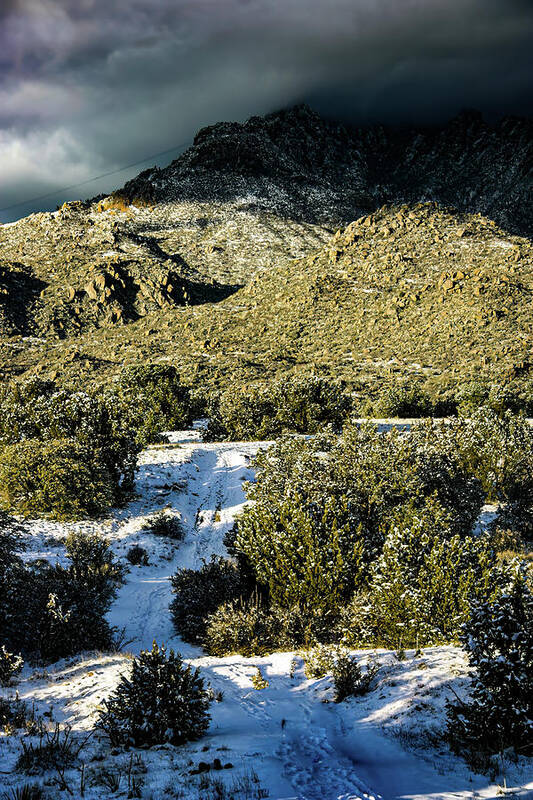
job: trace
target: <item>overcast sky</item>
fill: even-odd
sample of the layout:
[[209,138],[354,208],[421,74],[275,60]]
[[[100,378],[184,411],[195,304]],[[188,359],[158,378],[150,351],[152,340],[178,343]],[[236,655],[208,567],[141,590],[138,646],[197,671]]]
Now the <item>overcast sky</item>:
[[491,119],[506,114],[533,114],[533,0],[0,0],[0,208],[147,158],[146,164],[42,201],[0,213],[0,222],[14,219],[33,210],[54,208],[58,202],[110,190],[152,163],[168,163],[179,151],[154,159],[151,155],[190,141],[199,127],[222,120],[240,120],[299,102],[308,102],[322,113],[353,122],[422,123],[446,120],[463,107],[478,107]]

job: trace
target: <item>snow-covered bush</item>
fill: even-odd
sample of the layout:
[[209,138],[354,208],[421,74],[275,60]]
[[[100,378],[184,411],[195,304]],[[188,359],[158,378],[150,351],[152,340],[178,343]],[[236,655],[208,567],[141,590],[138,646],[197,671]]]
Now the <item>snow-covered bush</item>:
[[165,645],[160,647],[154,642],[152,651],[143,651],[133,661],[130,677],[123,675],[114,693],[105,703],[98,722],[98,727],[106,733],[113,746],[125,745],[146,746],[168,743],[177,745],[200,738],[208,729],[210,717],[208,711],[209,703],[208,694],[198,670],[184,664],[180,655],[170,650],[167,656]]
[[209,654],[220,657],[225,655],[237,653],[247,656],[264,655],[279,649],[290,648],[293,644],[289,639],[286,616],[276,608],[269,608],[253,599],[248,602],[229,602],[219,606],[207,619],[204,645]]
[[278,650],[306,647],[321,642],[329,643],[338,639],[340,634],[337,616],[319,609],[312,614],[298,606],[289,609],[270,603],[256,594],[247,601],[242,600],[230,602],[221,605],[207,618],[204,645],[210,654],[219,656],[235,653],[246,655],[262,655]]
[[161,364],[135,365],[124,369],[119,376],[114,389],[119,399],[123,412],[131,427],[135,430],[138,441],[142,444],[161,441],[161,431],[180,430],[191,426],[193,408],[189,388],[181,383],[179,373],[174,366]]
[[533,533],[533,429],[523,417],[507,412],[499,414],[487,407],[480,407],[468,418],[459,418],[447,424],[429,423],[418,426],[411,434],[421,446],[439,453],[445,453],[457,460],[463,471],[479,480],[489,501],[501,503],[497,523],[500,527],[516,529],[527,537]]
[[354,598],[346,614],[346,640],[354,645],[364,643],[401,649],[451,641],[457,638],[462,623],[468,618],[471,602],[476,598],[487,598],[496,591],[500,578],[495,556],[485,537],[461,537],[451,531],[449,516],[434,498],[430,498],[422,509],[409,504],[399,512],[386,537],[382,553],[372,566],[370,585],[366,596]]
[[271,600],[282,607],[337,610],[350,599],[354,591],[368,583],[370,565],[381,552],[387,527],[399,508],[408,503],[420,508],[433,493],[449,514],[451,529],[462,536],[470,532],[481,508],[483,494],[477,480],[467,476],[449,454],[434,453],[395,431],[381,435],[375,426],[367,425],[360,427],[346,425],[342,436],[319,435],[310,440],[286,436],[256,458],[256,484],[247,487],[247,494],[252,503],[246,506],[237,520],[234,548],[245,555],[259,583],[268,587]]
[[174,540],[181,541],[185,535],[185,530],[179,516],[165,511],[160,511],[149,518],[144,525],[143,529],[157,536],[169,538]]
[[20,672],[24,663],[22,658],[18,655],[9,652],[4,645],[0,645],[0,686],[9,686],[16,674]]
[[4,645],[9,649],[15,649],[14,642],[19,635],[23,626],[22,617],[25,611],[24,596],[26,572],[19,552],[25,548],[21,537],[23,530],[22,526],[4,512],[0,510],[0,618],[2,622],[0,629],[0,645]]
[[27,704],[17,696],[9,699],[0,696],[0,728],[5,733],[21,729],[24,729],[31,733],[35,733],[38,723],[35,714],[35,707],[29,708]]
[[64,439],[45,441],[30,439],[0,448],[0,504],[5,508],[26,516],[47,513],[57,519],[72,519],[98,515],[112,504],[114,495],[112,477],[94,452],[74,440]]
[[528,413],[531,401],[528,395],[527,387],[521,387],[516,384],[492,384],[486,381],[473,381],[462,385],[456,392],[456,401],[459,412],[464,416],[470,416],[484,406],[499,414],[503,414],[507,411],[517,413],[521,411]]
[[350,696],[362,696],[371,690],[376,675],[380,667],[379,663],[368,663],[364,672],[361,668],[356,657],[350,654],[345,648],[337,646],[333,647],[318,645],[307,652],[304,657],[305,663],[305,673],[308,678],[320,678],[330,673],[333,677],[335,690],[335,701],[340,702]]
[[488,602],[474,603],[469,620],[464,625],[462,637],[470,663],[475,670],[470,699],[451,701],[448,705],[448,736],[453,749],[474,761],[479,760],[479,753],[496,754],[512,746],[518,754],[533,755],[533,594],[523,567],[515,567],[515,573],[510,584],[500,596]]
[[351,398],[341,384],[316,377],[286,379],[263,386],[231,388],[222,394],[209,412],[210,420],[205,436],[208,441],[224,439],[233,440],[260,440],[273,439],[284,432],[315,433],[327,426],[340,429],[352,406]]
[[376,416],[381,417],[414,418],[431,416],[433,412],[433,404],[428,394],[416,383],[391,385],[387,387],[381,392],[374,405],[374,412]]
[[186,641],[202,644],[206,631],[207,618],[221,605],[241,597],[248,597],[250,590],[233,562],[213,555],[211,560],[203,564],[200,570],[180,569],[171,579],[174,597],[169,608],[177,632]]
[[[120,501],[132,486],[139,448],[116,399],[110,395],[98,397],[82,392],[73,392],[57,388],[53,383],[34,380],[27,383],[10,385],[0,395],[0,442],[5,479],[9,486],[4,492],[4,503],[13,502],[22,513],[51,512],[67,516],[85,513],[98,514],[105,507]],[[76,486],[70,493],[66,477],[71,469]],[[31,472],[38,473],[35,487],[31,482]],[[81,497],[77,504],[74,496],[79,489]],[[47,460],[49,460],[51,476],[47,475]],[[89,483],[89,490],[83,491],[84,483]],[[33,456],[35,465],[29,464]]]
[[129,563],[135,566],[140,565],[144,566],[148,565],[148,555],[146,549],[139,545],[134,545],[129,548],[127,552],[126,557]]
[[367,665],[366,671],[363,672],[356,657],[343,650],[337,653],[332,666],[332,675],[334,680],[335,696],[335,702],[341,702],[348,697],[354,696],[355,697],[364,695],[371,691],[375,677],[379,669],[379,665],[375,664]]
[[16,607],[15,618],[17,625],[13,626],[8,641],[9,646],[19,652],[47,660],[55,660],[88,649],[109,649],[112,645],[112,630],[105,618],[122,578],[123,570],[115,561],[106,541],[96,534],[73,533],[66,540],[67,555],[70,561],[70,566],[51,565],[42,562],[24,569],[18,580],[18,591],[13,601]]
[[328,645],[318,644],[305,653],[304,657],[305,667],[305,675],[309,678],[320,678],[331,672],[335,662],[336,650]]

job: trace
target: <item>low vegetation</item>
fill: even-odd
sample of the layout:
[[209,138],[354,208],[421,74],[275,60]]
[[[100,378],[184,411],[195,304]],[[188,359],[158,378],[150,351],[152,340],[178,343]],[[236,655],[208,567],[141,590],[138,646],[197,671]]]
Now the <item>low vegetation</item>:
[[127,367],[118,375],[113,387],[128,425],[135,432],[137,440],[143,445],[154,442],[162,441],[162,432],[167,431],[184,429],[191,426],[193,405],[189,388],[182,384],[177,370],[173,365],[149,364]]
[[474,766],[483,766],[487,758],[511,748],[518,754],[533,756],[533,596],[530,583],[523,569],[515,566],[515,571],[499,596],[491,600],[475,603],[461,633],[461,638],[474,671],[474,679],[469,698],[457,698],[448,704],[448,736],[452,746],[456,751],[465,755]]
[[274,439],[286,432],[313,434],[328,426],[339,431],[352,408],[352,400],[345,387],[335,382],[312,377],[270,382],[267,386],[235,387],[224,392],[211,405],[209,422],[205,436],[208,441],[223,440],[237,441],[246,440],[265,440]]
[[90,649],[111,649],[113,641],[113,632],[105,618],[123,576],[123,570],[114,559],[107,542],[97,534],[71,533],[66,541],[67,567],[36,562],[25,565],[18,554],[22,544],[8,518],[4,516],[0,518],[0,614],[4,622],[0,644],[9,651],[33,659],[52,661]]
[[164,645],[159,648],[155,641],[151,651],[142,651],[139,657],[133,660],[130,676],[123,676],[114,693],[106,702],[98,723],[99,727],[108,737],[112,745],[148,746],[167,743],[177,745],[200,738],[206,731],[209,725],[208,694],[198,670],[184,665],[180,656],[171,650],[167,655]]
[[96,396],[82,392],[59,389],[53,382],[36,379],[23,384],[14,384],[7,387],[0,397],[0,504],[6,509],[29,516],[46,513],[56,518],[69,519],[100,514],[111,505],[121,503],[132,487],[139,448],[132,431],[118,405],[109,395]]

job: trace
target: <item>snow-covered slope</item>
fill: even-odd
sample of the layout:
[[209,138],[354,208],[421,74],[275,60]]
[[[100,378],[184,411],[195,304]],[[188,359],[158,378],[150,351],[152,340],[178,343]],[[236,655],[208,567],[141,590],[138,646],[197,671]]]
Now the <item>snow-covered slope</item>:
[[[466,659],[460,649],[451,647],[428,648],[420,657],[408,652],[404,662],[388,651],[358,652],[362,662],[375,657],[383,664],[375,690],[364,697],[333,704],[330,679],[306,680],[302,656],[294,653],[277,653],[263,658],[206,657],[200,649],[184,643],[173,631],[168,611],[171,596],[169,578],[181,566],[196,568],[213,553],[224,554],[222,539],[245,500],[241,483],[253,477],[250,461],[260,445],[249,443],[201,444],[197,431],[172,435],[172,445],[151,448],[143,453],[137,479],[138,498],[107,521],[66,524],[38,521],[31,523],[27,558],[45,557],[53,561],[64,558],[63,539],[72,528],[99,529],[108,536],[119,558],[136,542],[149,551],[149,566],[133,567],[110,613],[110,622],[125,629],[126,651],[118,654],[86,653],[37,671],[26,667],[18,687],[20,697],[61,723],[68,723],[80,737],[92,728],[99,706],[131,664],[131,655],[150,647],[153,639],[179,650],[190,662],[198,666],[215,691],[224,693],[221,701],[211,704],[212,722],[206,738],[181,748],[163,746],[141,752],[142,761],[133,767],[144,781],[143,797],[158,800],[177,798],[184,800],[250,800],[288,798],[303,800],[349,800],[357,798],[498,798],[505,780],[517,795],[533,798],[533,778],[526,762],[502,765],[505,772],[493,783],[485,776],[472,774],[463,762],[451,755],[441,739],[445,700],[453,691],[464,692],[468,682]],[[93,735],[84,750],[86,787],[85,798],[128,797],[127,772],[131,754],[111,752]],[[165,507],[180,516],[187,532],[184,541],[175,544],[142,530],[147,516]],[[7,790],[28,780],[12,770],[21,748],[17,735],[0,737],[0,788]],[[65,797],[49,774],[34,779],[47,784],[47,797]],[[105,772],[123,775],[117,793],[101,784]],[[229,768],[191,775],[201,761],[212,765],[216,758]],[[79,769],[67,774],[73,797],[81,797]],[[266,689],[254,690],[251,679],[258,665],[269,684]]]

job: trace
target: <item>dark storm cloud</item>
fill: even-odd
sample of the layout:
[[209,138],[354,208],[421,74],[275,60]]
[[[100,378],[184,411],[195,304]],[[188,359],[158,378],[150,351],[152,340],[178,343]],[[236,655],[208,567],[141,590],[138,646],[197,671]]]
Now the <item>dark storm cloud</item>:
[[[533,11],[531,0],[0,0],[0,207],[60,185],[74,183],[190,139],[199,127],[223,119],[240,119],[296,102],[311,101],[321,112],[355,122],[429,122],[445,119],[465,106],[477,106],[490,115],[532,113]],[[85,193],[93,194],[101,187],[92,185]]]

